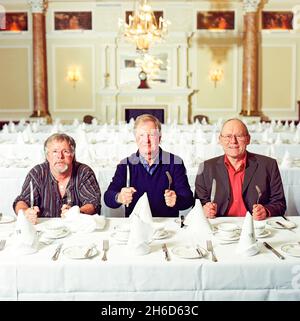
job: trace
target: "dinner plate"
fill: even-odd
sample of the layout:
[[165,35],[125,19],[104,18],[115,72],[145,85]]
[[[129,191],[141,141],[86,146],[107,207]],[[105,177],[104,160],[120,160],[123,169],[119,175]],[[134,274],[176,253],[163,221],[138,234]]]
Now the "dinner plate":
[[49,220],[51,221],[46,222],[44,226],[45,228],[45,230],[49,230],[53,231],[54,230],[58,230],[65,229],[66,227],[61,221],[55,220]]
[[4,215],[1,217],[0,224],[10,223],[14,221],[15,221],[15,217],[8,215]]
[[282,251],[289,255],[297,257],[300,257],[300,244],[298,243],[287,243],[283,245],[282,244],[281,249]]
[[95,256],[98,252],[96,247],[94,246],[91,250],[88,256],[86,256],[87,250],[88,252],[89,246],[87,245],[75,245],[66,248],[63,250],[63,254],[68,257],[72,259],[87,259]]
[[[199,255],[199,254],[196,249],[196,247],[190,246],[175,246],[177,247],[172,248],[172,253],[180,258],[191,259],[201,258]],[[198,247],[198,248],[201,252],[203,256],[203,257],[207,255],[207,251],[203,248],[202,247]]]
[[232,237],[227,237],[223,235],[218,232],[217,232],[213,235],[215,235],[215,237],[222,241],[228,241],[230,242],[239,240],[240,236],[240,234],[238,234]]
[[256,238],[264,238],[269,236],[270,234],[271,236],[271,231],[269,229],[265,229],[263,233],[259,234],[255,234]]
[[[297,226],[296,223],[295,223],[291,221],[284,221],[284,222],[280,220],[269,220],[268,219],[267,224],[274,228],[279,229],[291,229],[296,227]],[[282,226],[276,223],[276,221],[277,221],[284,225],[285,227]]]
[[128,238],[126,238],[120,237],[122,236],[115,232],[110,235],[114,238],[114,239],[120,243],[125,244],[128,242]]
[[240,231],[241,229],[237,224],[233,223],[220,223],[216,226],[218,230],[227,231]]
[[52,232],[54,231],[49,232],[51,231],[46,231],[44,232],[44,236],[45,238],[54,239],[58,239],[63,238],[69,234],[70,232],[69,230],[65,228],[66,229],[61,230],[60,232],[54,233]]

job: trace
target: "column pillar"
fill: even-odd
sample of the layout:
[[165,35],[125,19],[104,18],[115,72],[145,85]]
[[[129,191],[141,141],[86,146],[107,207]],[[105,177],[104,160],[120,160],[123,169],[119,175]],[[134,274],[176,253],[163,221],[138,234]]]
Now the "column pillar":
[[243,0],[244,10],[244,22],[243,45],[243,69],[242,92],[242,109],[240,114],[244,116],[260,116],[260,112],[258,109],[258,57],[259,51],[258,43],[259,39],[258,34],[258,7],[261,0]]
[[32,13],[33,42],[33,80],[34,102],[34,106],[33,113],[30,117],[46,117],[48,121],[51,121],[51,117],[48,108],[48,94],[47,71],[47,64],[46,41],[46,37],[45,14],[47,6],[47,0],[29,0],[28,2],[31,7]]

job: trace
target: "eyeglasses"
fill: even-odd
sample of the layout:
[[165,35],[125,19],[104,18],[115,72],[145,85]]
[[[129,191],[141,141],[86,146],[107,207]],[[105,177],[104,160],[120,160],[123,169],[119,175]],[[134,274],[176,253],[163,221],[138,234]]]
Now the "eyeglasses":
[[61,155],[62,154],[66,157],[68,157],[72,155],[73,155],[73,151],[69,150],[51,150],[53,151],[48,151],[50,152],[52,156],[56,157]]
[[225,142],[228,142],[232,140],[233,138],[240,142],[242,142],[246,140],[248,136],[249,135],[220,135]]

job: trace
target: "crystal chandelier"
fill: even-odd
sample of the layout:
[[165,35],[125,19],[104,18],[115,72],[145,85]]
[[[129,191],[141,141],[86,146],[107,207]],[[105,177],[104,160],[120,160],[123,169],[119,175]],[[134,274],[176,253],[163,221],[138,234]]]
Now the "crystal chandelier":
[[163,61],[160,59],[156,57],[154,57],[148,54],[144,54],[141,58],[136,58],[135,61],[136,65],[141,68],[141,70],[145,72],[150,80],[156,77],[159,73],[162,65],[163,65]]
[[147,2],[147,0],[137,0],[135,12],[134,10],[133,15],[129,15],[129,19],[128,23],[127,23],[119,19],[119,24],[120,30],[123,35],[128,41],[133,42],[136,46],[136,51],[143,53],[148,52],[149,49],[154,43],[159,42],[165,37],[168,31],[168,26],[170,22],[160,17],[158,23],[150,6]]

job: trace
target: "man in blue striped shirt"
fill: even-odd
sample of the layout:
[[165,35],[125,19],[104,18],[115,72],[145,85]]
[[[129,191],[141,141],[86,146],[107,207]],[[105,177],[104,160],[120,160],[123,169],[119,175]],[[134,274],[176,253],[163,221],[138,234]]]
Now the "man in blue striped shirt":
[[20,210],[24,210],[25,215],[33,224],[37,223],[39,217],[61,217],[71,206],[78,205],[81,213],[90,214],[100,213],[101,206],[100,202],[101,192],[96,177],[93,171],[90,167],[75,160],[75,152],[76,144],[73,138],[65,134],[57,133],[48,137],[44,144],[44,149],[47,161],[32,168],[26,177],[22,189],[21,194],[14,200],[13,207],[16,213]]
[[[138,117],[135,122],[135,136],[138,147],[138,151],[122,161],[117,167],[115,174],[107,190],[104,195],[105,204],[109,207],[116,208],[122,205],[126,205],[125,210],[125,215],[129,216],[138,200],[146,191],[148,197],[152,215],[158,217],[178,217],[179,211],[187,209],[194,204],[193,195],[189,185],[184,164],[181,158],[173,154],[164,151],[159,147],[161,136],[161,125],[158,119],[151,115],[145,114]],[[170,186],[166,172],[168,171],[173,181]],[[126,176],[129,172],[130,179]]]

